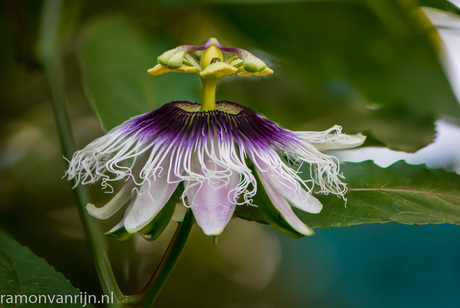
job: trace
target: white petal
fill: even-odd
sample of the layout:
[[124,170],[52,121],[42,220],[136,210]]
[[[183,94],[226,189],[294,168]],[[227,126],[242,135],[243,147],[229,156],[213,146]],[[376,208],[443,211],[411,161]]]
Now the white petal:
[[306,225],[295,215],[286,199],[285,199],[269,184],[264,176],[260,176],[261,184],[263,185],[266,192],[269,197],[282,216],[289,224],[294,229],[298,232],[305,235],[313,235],[314,231]]
[[323,132],[292,132],[296,135],[301,139],[315,146],[319,150],[327,150],[346,149],[356,147],[364,143],[366,137],[361,134],[351,135],[346,135],[341,132],[341,126],[335,126]]
[[140,230],[148,224],[163,207],[170,198],[177,187],[178,182],[173,183],[169,183],[165,172],[162,175],[155,178],[151,178],[145,181],[140,190],[133,204],[132,209],[128,212],[124,222],[125,228],[130,234]]
[[330,150],[347,149],[356,147],[361,145],[365,142],[366,137],[359,133],[354,135],[342,135],[336,136],[338,135],[327,136],[326,140],[322,142],[312,143],[318,150]]
[[298,203],[293,203],[294,206],[299,209],[305,212],[311,213],[312,214],[316,214],[320,213],[323,207],[322,203],[315,197],[305,192],[305,195],[303,201]]
[[86,207],[90,215],[91,215],[99,219],[106,219],[110,217],[115,213],[132,197],[131,193],[133,188],[134,188],[134,184],[132,180],[129,180],[111,200],[105,205],[103,207],[97,208],[94,204],[88,203]]
[[299,182],[285,171],[281,166],[275,167],[269,165],[257,159],[258,171],[260,177],[264,179],[276,192],[289,201],[292,205],[301,210],[309,213],[316,214],[322,210],[322,204],[302,187]]

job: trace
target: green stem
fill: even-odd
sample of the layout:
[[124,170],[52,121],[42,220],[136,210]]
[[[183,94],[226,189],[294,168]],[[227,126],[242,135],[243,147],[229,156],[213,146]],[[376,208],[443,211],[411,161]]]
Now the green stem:
[[152,307],[156,298],[173,270],[186,243],[191,231],[194,222],[194,218],[191,210],[188,210],[183,221],[179,224],[173,237],[158,267],[146,287],[146,289],[141,296],[143,299],[143,308]]
[[[73,155],[75,148],[73,141],[72,134],[66,108],[66,103],[64,79],[65,75],[62,60],[61,42],[59,38],[59,33],[61,17],[62,0],[46,0],[43,4],[38,45],[39,56],[45,72],[50,90],[52,107],[54,113],[62,150],[65,157],[69,158]],[[80,216],[83,227],[87,235],[89,246],[102,287],[105,294],[109,295],[113,293],[114,298],[120,303],[124,297],[117,284],[106,251],[106,244],[98,225],[88,214],[85,207],[89,200],[89,195],[87,190],[84,186],[79,186],[74,190],[76,197]],[[113,303],[110,307],[118,307],[117,303]]]
[[207,78],[202,78],[203,88],[203,97],[200,111],[204,111],[215,110],[216,96],[216,89],[218,81],[217,77],[211,76],[213,77]]

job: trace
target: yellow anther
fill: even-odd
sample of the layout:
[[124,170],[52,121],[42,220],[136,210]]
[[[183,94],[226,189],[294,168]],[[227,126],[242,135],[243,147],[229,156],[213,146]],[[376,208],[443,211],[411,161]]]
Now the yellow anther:
[[154,67],[149,69],[147,72],[152,75],[160,75],[164,73],[171,72],[178,72],[193,73],[198,72],[198,69],[192,66],[188,66],[182,65],[182,66],[175,69],[171,69],[167,67],[160,64],[158,64]]
[[210,75],[230,75],[235,73],[239,70],[233,66],[230,65],[223,62],[217,62],[209,64],[202,72],[198,73],[203,77]]

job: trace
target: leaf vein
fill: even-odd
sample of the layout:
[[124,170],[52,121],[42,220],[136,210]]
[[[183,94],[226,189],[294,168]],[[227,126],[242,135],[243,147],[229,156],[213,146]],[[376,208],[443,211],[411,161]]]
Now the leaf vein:
[[387,188],[350,188],[349,191],[357,192],[362,191],[371,191],[392,192],[400,192],[424,194],[434,195],[439,197],[443,197],[455,199],[460,200],[460,196],[455,196],[428,191],[418,190],[401,189]]

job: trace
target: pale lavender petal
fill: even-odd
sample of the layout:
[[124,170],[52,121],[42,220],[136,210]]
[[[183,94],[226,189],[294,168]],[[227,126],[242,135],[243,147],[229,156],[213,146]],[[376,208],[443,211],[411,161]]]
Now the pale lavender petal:
[[233,183],[232,187],[227,187],[215,189],[208,181],[206,181],[200,186],[198,185],[189,189],[188,194],[188,199],[195,218],[197,223],[206,235],[215,236],[220,234],[228,223],[232,216],[236,206],[236,203],[229,200],[229,196],[230,190],[234,188],[239,183]]
[[232,216],[236,206],[237,201],[233,195],[235,189],[239,182],[239,176],[233,172],[228,178],[228,182],[224,185],[215,183],[214,179],[206,179],[200,184],[195,182],[192,185],[189,181],[186,186],[187,197],[197,223],[206,235],[215,236],[219,235],[228,223]]
[[282,197],[268,182],[264,176],[259,176],[261,183],[263,186],[273,204],[278,210],[283,218],[288,222],[290,226],[298,232],[305,235],[313,235],[314,231],[302,222],[295,214],[292,210],[290,205],[285,198]]
[[162,176],[158,176],[145,181],[140,190],[135,200],[131,209],[127,214],[124,223],[126,229],[129,233],[133,233],[139,231],[148,224],[163,207],[170,198],[177,187],[178,182],[173,183],[169,183],[165,172]]

